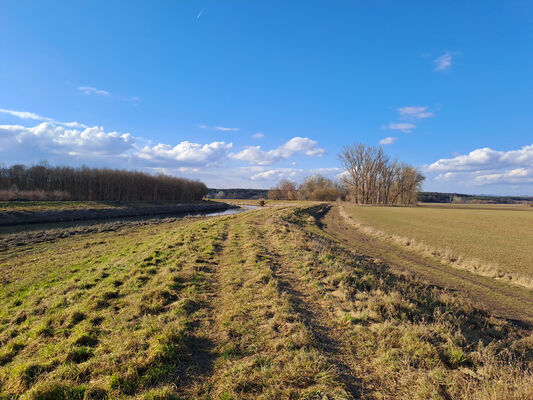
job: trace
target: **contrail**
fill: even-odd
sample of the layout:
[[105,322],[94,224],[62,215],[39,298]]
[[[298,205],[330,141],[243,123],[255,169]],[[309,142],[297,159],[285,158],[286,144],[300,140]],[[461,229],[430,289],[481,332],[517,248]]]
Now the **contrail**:
[[198,20],[204,11],[204,9],[202,9],[197,16],[197,18]]

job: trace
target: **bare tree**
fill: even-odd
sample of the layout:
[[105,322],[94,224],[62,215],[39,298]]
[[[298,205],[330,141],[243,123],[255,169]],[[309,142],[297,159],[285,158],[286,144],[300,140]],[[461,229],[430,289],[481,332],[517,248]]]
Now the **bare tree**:
[[334,201],[343,197],[343,190],[337,183],[321,175],[313,175],[308,177],[299,185],[298,192],[298,197],[303,200],[328,201]]
[[406,164],[390,160],[381,147],[367,146],[361,143],[356,143],[350,146],[344,146],[338,157],[344,169],[340,179],[351,194],[353,201],[360,204],[415,204],[417,200],[417,195],[421,188],[421,183],[426,178],[413,167]]
[[268,192],[268,198],[274,200],[297,200],[297,190],[296,183],[287,179],[283,179],[273,188]]

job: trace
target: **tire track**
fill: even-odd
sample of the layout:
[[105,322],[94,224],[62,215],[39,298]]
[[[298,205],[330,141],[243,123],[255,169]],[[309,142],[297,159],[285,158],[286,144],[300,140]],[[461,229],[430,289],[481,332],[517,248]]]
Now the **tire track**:
[[273,270],[281,290],[289,294],[291,305],[311,332],[319,350],[327,357],[329,361],[337,370],[338,376],[348,393],[355,399],[361,398],[361,382],[357,377],[356,370],[357,360],[352,350],[351,339],[346,336],[346,331],[341,329],[336,322],[338,318],[333,312],[320,302],[315,289],[298,273],[297,266],[291,263],[280,261],[290,259],[286,255],[282,255],[280,244],[274,235],[265,232],[263,237],[268,238],[264,244],[274,261]]

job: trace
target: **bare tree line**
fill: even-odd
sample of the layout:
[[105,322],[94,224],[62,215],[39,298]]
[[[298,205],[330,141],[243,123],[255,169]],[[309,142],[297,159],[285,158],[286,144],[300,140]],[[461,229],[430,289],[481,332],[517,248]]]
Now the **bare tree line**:
[[334,201],[339,199],[344,200],[347,194],[343,187],[340,184],[320,175],[314,175],[308,177],[299,185],[292,181],[286,179],[282,180],[273,188],[268,193],[268,198],[274,200],[304,200],[327,201]]
[[350,193],[353,200],[359,204],[382,204],[394,205],[399,204],[403,205],[416,204],[418,193],[425,178],[417,169],[405,163],[392,160],[386,155],[381,147],[369,146],[360,143],[356,143],[350,146],[344,146],[338,157],[345,171],[341,176],[341,181]]
[[69,198],[73,200],[88,201],[188,201],[201,200],[208,190],[205,184],[201,182],[160,174],[156,176],[141,172],[135,171],[83,167],[79,168],[65,167],[52,167],[45,164],[28,167],[21,165],[0,168],[0,189],[11,194],[15,198],[33,192],[33,197],[45,199],[56,198]]
[[339,183],[319,175],[309,177],[300,185],[286,179],[279,182],[277,186],[271,189],[268,194],[269,199],[302,200],[334,201],[347,199],[359,204],[392,205],[407,205],[416,204],[418,200],[418,194],[421,189],[421,185],[425,178],[417,169],[403,162],[392,160],[385,153],[381,147],[367,146],[359,142],[349,146],[344,146],[338,158],[344,169],[339,178]]

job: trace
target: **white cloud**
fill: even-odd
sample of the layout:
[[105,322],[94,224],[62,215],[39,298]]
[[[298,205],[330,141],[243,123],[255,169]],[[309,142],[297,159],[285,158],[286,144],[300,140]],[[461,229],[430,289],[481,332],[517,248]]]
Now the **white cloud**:
[[397,139],[396,137],[388,137],[381,139],[379,142],[379,144],[384,145],[389,145],[394,143],[398,140]]
[[303,153],[308,156],[322,156],[327,152],[323,149],[317,146],[317,142],[308,138],[294,137],[281,146],[275,149],[267,151],[263,151],[260,146],[250,146],[237,153],[232,153],[230,156],[234,159],[249,162],[250,164],[261,165],[270,165],[274,163],[291,157],[298,153]]
[[80,91],[84,94],[87,95],[93,95],[91,94],[106,96],[110,96],[111,94],[107,91],[88,86],[81,86],[77,88]]
[[416,128],[416,125],[412,123],[389,123],[389,124],[382,127],[382,129],[393,130],[398,130],[405,133],[411,133],[412,129]]
[[488,170],[497,168],[510,167],[514,166],[518,167],[527,166],[533,166],[533,144],[525,146],[518,150],[504,151],[497,151],[487,147],[474,150],[466,155],[459,155],[453,158],[439,160],[426,167],[428,171],[461,171]]
[[259,139],[264,138],[264,134],[260,132],[255,133],[253,136],[252,134],[252,138],[257,139]]
[[[233,144],[221,141],[209,143],[193,143],[185,140],[177,144],[159,143],[140,137],[133,137],[130,133],[109,132],[98,126],[91,127],[75,122],[61,122],[29,112],[0,109],[1,113],[33,122],[35,126],[23,126],[22,124],[0,125],[0,158],[5,164],[18,163],[31,163],[45,159],[56,165],[78,165],[106,166],[112,168],[136,168],[151,172],[164,172],[202,180],[212,187],[255,187],[268,188],[277,182],[278,177],[288,176],[296,180],[302,179],[309,175],[320,173],[334,175],[339,172],[340,168],[309,169],[311,170],[292,168],[272,169],[265,166],[287,159],[294,167],[295,163],[290,158],[295,155],[322,156],[326,151],[318,146],[317,142],[308,138],[295,137],[275,149],[265,151],[259,146],[239,148],[232,153]],[[244,167],[241,163],[249,163],[254,165]]]
[[200,124],[199,123],[198,128],[203,129],[208,129],[217,131],[228,132],[232,132],[239,131],[239,128],[226,127],[220,126],[216,126],[210,127],[204,124]]
[[28,112],[19,111],[3,109],[0,109],[0,112],[3,113],[11,115],[22,119],[43,120],[47,120],[51,121],[51,119],[43,117],[40,116],[34,113]]
[[100,127],[96,127],[81,129],[70,128],[51,122],[44,122],[34,127],[26,127],[18,125],[0,125],[0,152],[39,152],[43,157],[47,155],[94,156],[120,155],[133,148],[135,140],[129,133],[121,134],[114,132],[106,132]]
[[416,120],[428,118],[435,116],[433,112],[429,112],[427,106],[408,106],[404,107],[401,107],[397,109],[402,119],[412,120]]
[[530,194],[533,189],[533,143],[516,150],[504,151],[498,151],[487,147],[476,149],[464,155],[458,155],[452,158],[441,159],[429,165],[422,166],[423,171],[428,175],[428,181],[443,184],[437,190],[447,190],[458,191],[463,190],[470,193],[494,193],[510,194],[512,190],[515,194]]
[[218,126],[216,126],[212,129],[219,131],[237,131],[240,129],[238,128],[233,128]]
[[265,181],[276,182],[282,179],[289,179],[297,181],[301,181],[306,177],[312,175],[320,174],[329,177],[334,177],[342,169],[338,168],[325,168],[307,169],[285,168],[278,168],[276,169],[271,169],[262,171],[256,173],[251,176],[251,180],[256,181]]
[[83,124],[76,122],[66,122],[56,121],[51,118],[41,116],[37,114],[31,112],[19,111],[4,109],[0,109],[0,113],[7,114],[21,119],[25,119],[45,121],[60,125],[63,125],[68,127],[79,128],[87,128],[87,126]]
[[533,168],[525,169],[527,168],[518,168],[510,170],[496,173],[480,174],[474,177],[477,184],[490,184],[503,183],[510,184],[529,183],[533,183]]
[[160,143],[153,147],[147,146],[144,147],[135,155],[141,159],[155,163],[171,163],[190,166],[208,166],[215,165],[227,158],[228,152],[232,147],[232,143],[218,142],[213,142],[205,145],[184,141],[174,146]]
[[435,68],[436,71],[443,71],[451,67],[452,63],[452,55],[448,52],[446,52],[434,60]]

